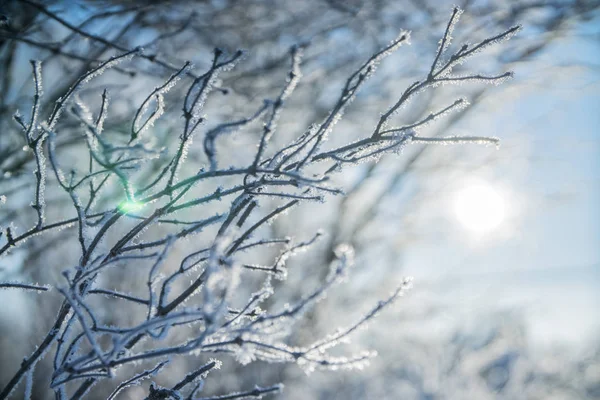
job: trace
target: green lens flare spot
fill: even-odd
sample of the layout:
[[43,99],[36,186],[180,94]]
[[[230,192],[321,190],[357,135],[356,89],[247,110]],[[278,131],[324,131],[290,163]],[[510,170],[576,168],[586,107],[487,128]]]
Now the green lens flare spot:
[[127,200],[129,201],[125,201],[118,206],[118,208],[121,212],[125,214],[137,211],[143,208],[145,205],[144,203],[135,201],[133,200]]

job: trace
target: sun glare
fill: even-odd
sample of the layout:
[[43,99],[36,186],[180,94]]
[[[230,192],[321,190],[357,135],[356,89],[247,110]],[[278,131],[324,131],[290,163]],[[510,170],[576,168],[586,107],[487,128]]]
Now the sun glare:
[[454,200],[454,211],[457,219],[465,228],[474,233],[481,234],[488,233],[499,227],[505,219],[505,200],[491,185],[484,183],[473,183],[463,188],[456,193]]

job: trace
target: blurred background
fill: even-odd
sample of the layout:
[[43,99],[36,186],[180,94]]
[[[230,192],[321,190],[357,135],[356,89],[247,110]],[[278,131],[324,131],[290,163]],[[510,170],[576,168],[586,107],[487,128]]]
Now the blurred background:
[[[524,1],[465,0],[458,3],[465,11],[454,35],[454,46],[475,42],[519,24],[524,28],[515,38],[471,59],[464,70],[490,73],[515,72],[515,78],[499,86],[475,84],[439,88],[419,94],[396,118],[398,123],[411,123],[464,95],[472,105],[425,128],[426,136],[475,135],[501,138],[499,148],[470,144],[458,146],[410,145],[402,152],[348,168],[334,177],[348,196],[331,197],[323,204],[306,204],[271,225],[269,235],[308,238],[319,228],[326,236],[311,252],[293,261],[286,285],[277,288],[282,305],[324,279],[337,243],[349,243],[356,249],[356,265],[348,282],[329,294],[294,333],[300,342],[349,323],[395,287],[404,276],[414,276],[414,289],[353,339],[353,346],[378,350],[379,355],[365,371],[318,371],[308,375],[295,365],[273,366],[259,362],[243,367],[226,358],[223,372],[207,382],[207,390],[234,389],[248,382],[279,380],[287,385],[281,399],[600,399],[600,17],[598,0]],[[411,31],[411,43],[386,58],[331,133],[328,148],[350,142],[370,132],[380,116],[412,82],[426,76],[454,4],[444,1],[341,0],[273,1],[49,1],[43,3],[67,24],[46,15],[32,2],[9,0],[0,3],[0,194],[0,226],[24,231],[36,217],[31,207],[32,154],[22,150],[24,142],[11,116],[18,110],[27,115],[31,106],[32,86],[29,59],[43,60],[45,98],[55,99],[98,60],[106,59],[119,50],[80,32],[103,38],[126,49],[142,46],[145,52],[179,67],[191,59],[199,72],[210,65],[212,47],[246,50],[245,58],[235,69],[221,75],[219,84],[228,94],[215,93],[207,101],[208,125],[253,111],[261,101],[279,91],[289,65],[288,49],[295,44],[306,44],[302,78],[281,119],[275,143],[283,144],[323,117],[334,104],[346,78],[369,56],[396,38],[401,29]],[[42,304],[40,295],[0,291],[0,361],[4,366],[29,353],[54,315],[52,302]],[[79,95],[98,98],[102,88],[110,89],[112,113],[106,129],[125,134],[134,111],[152,89],[170,75],[170,71],[148,60],[137,60],[135,65],[107,72]],[[54,283],[63,266],[77,264],[77,256],[68,251],[75,237],[64,230],[47,239],[33,238],[0,260],[0,279]],[[257,137],[240,134],[228,137],[220,154],[233,162],[244,158]],[[68,198],[48,193],[49,213],[58,219],[72,216]],[[57,145],[76,164],[84,162],[79,141],[66,134]],[[177,132],[176,120],[163,120],[154,127],[157,140],[167,143]],[[190,149],[190,172],[203,162],[198,139]],[[178,116],[183,88],[170,93],[170,115]],[[134,399],[144,396],[133,389],[122,397]],[[5,382],[12,370],[1,368],[0,383]]]

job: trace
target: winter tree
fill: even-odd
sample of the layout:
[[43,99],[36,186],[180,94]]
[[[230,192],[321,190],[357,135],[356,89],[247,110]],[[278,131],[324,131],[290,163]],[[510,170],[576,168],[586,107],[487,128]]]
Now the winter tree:
[[[377,315],[399,301],[411,286],[410,277],[395,279],[388,295],[376,300],[354,297],[362,310],[344,309],[343,325],[328,325],[318,309],[329,292],[352,286],[354,257],[367,258],[372,269],[383,263],[360,238],[361,231],[380,216],[378,206],[392,194],[413,164],[434,144],[497,146],[500,139],[476,132],[458,136],[449,129],[487,90],[512,78],[511,65],[535,54],[552,40],[551,36],[521,41],[509,49],[505,43],[519,31],[518,22],[552,32],[595,9],[594,2],[518,3],[507,9],[499,2],[467,2],[460,8],[437,4],[350,1],[266,2],[45,2],[18,0],[1,4],[0,51],[2,74],[0,101],[0,226],[0,294],[11,307],[2,313],[2,365],[0,398],[74,398],[220,399],[257,398],[281,392],[289,367],[300,371],[364,369],[378,346],[365,350],[348,343],[367,324],[378,325]],[[394,165],[384,186],[369,189],[382,166]],[[380,242],[385,245],[393,235],[389,233]]]

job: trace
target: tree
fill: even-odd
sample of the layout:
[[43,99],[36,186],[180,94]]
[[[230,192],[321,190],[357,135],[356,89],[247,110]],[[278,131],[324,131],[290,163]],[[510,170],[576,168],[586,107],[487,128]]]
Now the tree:
[[[10,206],[2,220],[23,215],[21,224],[3,229],[3,252],[14,258],[25,239],[40,245],[28,251],[48,256],[55,241],[78,258],[69,269],[57,257],[45,271],[25,274],[47,285],[4,281],[3,289],[21,288],[41,292],[55,316],[35,350],[14,366],[0,397],[5,398],[24,380],[26,395],[44,396],[49,386],[59,398],[114,393],[163,371],[165,381],[148,389],[147,398],[175,398],[201,391],[206,374],[221,365],[216,359],[186,361],[185,354],[231,353],[244,365],[256,359],[297,364],[308,370],[361,367],[371,354],[336,357],[326,353],[404,293],[411,282],[401,281],[397,289],[347,328],[306,345],[291,345],[287,338],[298,333],[295,323],[343,277],[352,262],[352,248],[332,242],[324,263],[332,266],[313,289],[300,287],[292,305],[279,308],[275,297],[285,287],[274,280],[285,279],[287,259],[317,242],[321,234],[291,239],[268,232],[271,221],[302,204],[341,194],[343,189],[330,183],[342,167],[397,152],[408,144],[480,142],[496,144],[496,138],[423,136],[418,130],[468,104],[462,97],[401,126],[392,123],[398,111],[414,99],[441,85],[461,83],[502,83],[510,74],[463,73],[461,64],[475,54],[513,36],[515,27],[456,49],[449,49],[453,29],[462,11],[455,8],[430,65],[420,80],[407,86],[380,117],[371,133],[332,139],[334,146],[324,147],[325,140],[382,59],[409,40],[405,31],[352,72],[327,112],[303,95],[296,103],[292,94],[301,79],[302,55],[309,43],[294,44],[285,58],[289,64],[287,76],[255,65],[238,75],[232,69],[245,53],[215,49],[210,60],[199,60],[200,69],[179,60],[171,53],[185,49],[167,38],[201,29],[194,18],[181,19],[189,9],[183,3],[166,17],[174,19],[164,26],[159,18],[165,4],[115,6],[101,13],[91,5],[84,20],[77,25],[69,22],[70,12],[28,0],[8,4],[13,10],[2,42],[6,71],[3,89],[2,114],[11,114],[28,103],[10,88],[19,82],[22,63],[14,59],[18,42],[51,51],[50,60],[31,62],[34,87],[28,97],[32,112],[1,123],[8,133],[3,139],[2,168]],[[94,21],[115,17],[128,23],[110,40],[95,31]],[[231,86],[235,93],[267,92],[277,87],[268,100],[241,105],[228,94]],[[243,389],[227,398],[258,396],[280,390],[279,385]],[[131,27],[145,27],[159,35],[148,41],[161,52],[136,48],[145,35]],[[23,212],[23,200],[10,201],[25,190],[32,191],[33,220]],[[282,135],[283,128],[296,128],[308,117],[314,122],[298,136]],[[220,20],[216,17],[203,40],[214,41]],[[62,35],[68,33],[60,42],[39,42],[37,35]],[[244,131],[241,146],[226,140],[234,131]],[[286,122],[286,108],[293,108],[302,121]],[[330,2],[343,13],[355,12],[345,4]],[[121,76],[137,77],[132,85],[123,87]],[[255,75],[264,86],[243,84]],[[324,33],[333,30],[320,20],[316,23]],[[34,169],[32,188],[25,171]],[[202,114],[214,111],[214,123]],[[154,90],[147,90],[147,82],[157,82]],[[66,59],[65,70],[55,59]],[[191,148],[194,136],[201,145]],[[216,99],[212,92],[228,95]],[[36,378],[48,370],[48,378]],[[28,12],[15,13],[16,6]],[[50,349],[54,357],[43,357]],[[133,22],[124,18],[133,13]],[[72,212],[62,210],[67,203]]]

